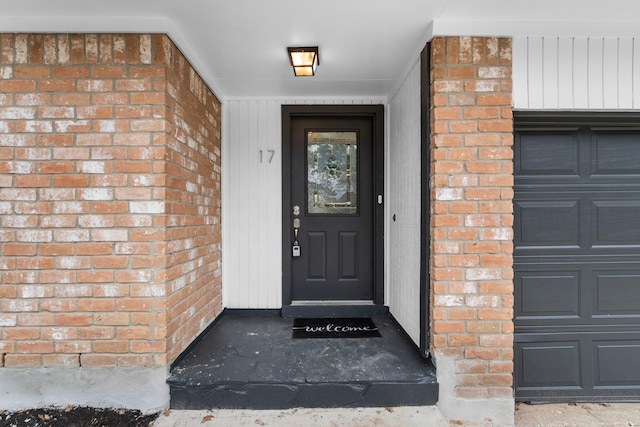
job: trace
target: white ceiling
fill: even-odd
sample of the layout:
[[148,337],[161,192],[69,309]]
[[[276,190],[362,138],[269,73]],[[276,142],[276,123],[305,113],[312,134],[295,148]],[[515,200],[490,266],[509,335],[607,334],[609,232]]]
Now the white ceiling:
[[[169,34],[220,98],[263,97],[387,97],[392,95],[410,68],[414,65],[423,46],[434,35],[505,35],[640,36],[640,0],[322,0],[314,2],[307,0],[4,0],[0,12],[0,32],[160,32]],[[316,77],[294,78],[288,62],[286,46],[319,45],[320,64]]]

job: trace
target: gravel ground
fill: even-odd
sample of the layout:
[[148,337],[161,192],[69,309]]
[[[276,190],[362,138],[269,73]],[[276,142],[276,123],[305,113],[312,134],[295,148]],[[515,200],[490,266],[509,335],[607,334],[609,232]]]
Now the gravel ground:
[[0,427],[47,427],[51,426],[78,427],[108,426],[129,427],[148,427],[155,421],[159,414],[143,414],[139,411],[135,410],[91,408],[85,407],[68,407],[66,408],[46,408],[32,409],[12,412],[0,411]]

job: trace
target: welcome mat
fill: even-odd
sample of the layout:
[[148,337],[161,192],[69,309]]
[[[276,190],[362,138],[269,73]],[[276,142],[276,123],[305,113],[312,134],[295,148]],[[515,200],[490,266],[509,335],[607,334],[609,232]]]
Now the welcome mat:
[[293,339],[311,338],[358,338],[381,337],[378,329],[371,318],[298,318],[294,320],[292,336]]

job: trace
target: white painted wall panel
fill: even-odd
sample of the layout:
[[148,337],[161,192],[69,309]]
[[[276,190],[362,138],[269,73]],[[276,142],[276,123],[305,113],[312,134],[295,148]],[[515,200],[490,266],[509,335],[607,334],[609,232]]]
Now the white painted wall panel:
[[619,83],[618,87],[619,91],[619,108],[627,110],[633,108],[633,89],[628,89],[633,87],[633,39],[619,39],[619,63],[618,67],[619,77]]
[[[573,47],[571,60],[573,64],[572,72],[573,84],[573,98],[562,105],[580,105],[589,107],[589,89],[588,56],[589,42],[585,37],[580,39],[570,39]],[[573,71],[578,69],[578,72]]]
[[620,77],[618,70],[620,64],[619,59],[619,46],[618,39],[603,39],[602,48],[602,88],[603,104],[605,109],[619,109],[619,85],[621,84]]
[[[223,127],[223,213],[223,295],[225,306],[232,308],[278,308],[281,297],[274,289],[273,284],[281,280],[281,257],[280,252],[271,250],[273,242],[279,239],[281,231],[280,221],[273,218],[281,212],[281,181],[279,147],[280,130],[279,117],[273,110],[280,108],[277,102],[265,100],[240,100],[223,103],[225,121]],[[275,150],[271,160],[269,150]]]
[[420,69],[419,62],[414,66],[394,97],[390,100],[389,115],[389,141],[387,155],[388,168],[387,215],[390,219],[388,227],[388,267],[387,300],[391,312],[415,343],[419,345],[420,329],[420,256],[421,172]]
[[544,77],[543,70],[544,58],[543,39],[532,39],[528,41],[527,74],[529,78],[527,82],[528,92],[527,91],[528,101],[532,108],[537,109],[543,108],[544,104]]
[[[281,105],[286,104],[384,104],[386,99],[330,99],[326,98],[310,99],[226,99],[223,104],[223,180],[222,184],[223,284],[223,303],[227,308],[272,309],[281,308],[282,286],[282,269],[281,224],[282,206]],[[269,150],[273,150],[273,159]]]
[[560,64],[558,52],[558,39],[544,38],[542,45],[542,75],[543,105],[545,105],[549,108],[558,108],[559,96],[559,86]]
[[[633,56],[631,61],[632,65],[632,73],[633,96],[632,100],[640,100],[640,40],[635,40],[635,38],[632,42],[632,54]],[[633,104],[637,105],[640,103],[635,103]]]
[[640,50],[635,38],[567,37],[516,37],[513,43],[513,58],[514,108],[525,110],[636,110],[640,108]]
[[572,39],[566,38],[556,39],[557,43],[557,49],[558,53],[557,58],[558,67],[557,84],[557,106],[562,105],[566,105],[573,102],[574,95],[573,76],[574,78],[573,55],[573,44]]
[[591,39],[588,41],[587,54],[587,80],[588,102],[587,109],[591,109],[604,108],[603,84],[603,52],[604,44],[602,39]]

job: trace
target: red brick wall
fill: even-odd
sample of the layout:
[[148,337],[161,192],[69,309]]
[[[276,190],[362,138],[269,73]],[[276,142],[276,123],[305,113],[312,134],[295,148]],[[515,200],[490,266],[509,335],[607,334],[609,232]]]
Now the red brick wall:
[[432,290],[431,311],[432,349],[435,354],[453,359],[455,368],[455,392],[461,398],[512,397],[513,344],[512,223],[513,178],[512,174],[511,39],[472,37],[437,37],[432,42],[431,71],[431,127],[432,169],[431,258]]
[[[169,362],[220,311],[219,282],[219,103],[165,35],[51,34],[1,34],[0,47],[0,366],[160,366]],[[200,298],[211,298],[197,307],[192,301]]]
[[167,158],[166,221],[168,245],[167,282],[167,308],[168,360],[172,361],[221,311],[221,248],[220,103],[177,49],[173,47],[169,72],[167,76],[167,115],[172,125],[167,136]]

